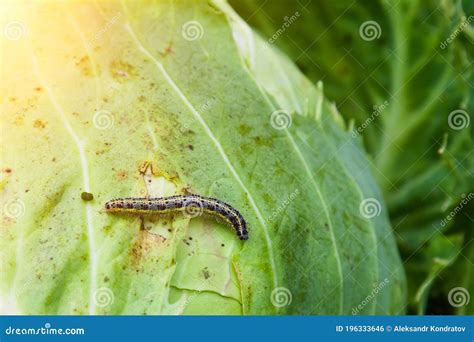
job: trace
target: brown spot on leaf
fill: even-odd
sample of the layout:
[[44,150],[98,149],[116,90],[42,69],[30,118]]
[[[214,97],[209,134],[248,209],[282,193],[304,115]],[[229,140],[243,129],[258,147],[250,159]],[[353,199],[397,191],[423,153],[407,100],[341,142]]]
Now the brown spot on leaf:
[[79,69],[82,75],[87,76],[92,76],[93,74],[93,69],[92,64],[88,56],[82,56],[76,63],[76,65]]
[[164,57],[171,53],[173,51],[171,47],[171,42],[165,49],[159,52],[161,56],[162,55]]
[[142,259],[151,256],[151,254],[159,248],[162,244],[166,242],[166,238],[158,234],[149,233],[147,230],[140,230],[138,238],[135,241],[130,251],[131,257],[131,262],[134,267],[139,267]]
[[206,266],[202,271],[202,273],[204,277],[206,280],[210,278],[211,276],[211,275],[208,268]]
[[241,124],[238,128],[238,131],[242,136],[249,135],[247,134],[251,131],[251,127],[247,125],[243,124]]
[[130,64],[126,62],[119,60],[114,60],[110,65],[109,70],[111,74],[111,75],[116,81],[123,82],[137,75],[135,68]]
[[118,170],[115,174],[117,180],[123,180],[127,179],[128,175],[126,171],[122,170]]
[[33,122],[33,127],[35,128],[42,129],[46,127],[46,122],[43,121],[39,119],[38,119]]

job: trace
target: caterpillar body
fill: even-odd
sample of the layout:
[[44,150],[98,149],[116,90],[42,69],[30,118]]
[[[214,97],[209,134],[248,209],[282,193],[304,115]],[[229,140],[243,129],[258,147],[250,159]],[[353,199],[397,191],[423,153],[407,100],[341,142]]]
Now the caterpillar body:
[[105,203],[105,208],[107,212],[153,213],[164,214],[176,211],[182,211],[189,216],[194,217],[205,213],[219,218],[234,228],[239,239],[244,240],[248,240],[248,233],[245,220],[238,210],[226,203],[218,199],[193,194],[189,195],[176,195],[167,197],[149,198],[120,198],[111,200]]

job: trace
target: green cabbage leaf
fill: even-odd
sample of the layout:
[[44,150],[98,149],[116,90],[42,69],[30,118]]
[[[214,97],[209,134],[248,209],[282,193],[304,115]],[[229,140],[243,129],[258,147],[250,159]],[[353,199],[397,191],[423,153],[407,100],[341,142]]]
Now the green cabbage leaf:
[[[402,313],[405,307],[405,277],[382,197],[360,143],[352,137],[335,107],[323,97],[323,84],[313,85],[288,58],[257,36],[224,1],[37,2],[2,2],[2,25],[7,33],[2,38],[2,82],[1,186],[3,211],[0,242],[1,274],[0,281],[2,311],[32,314],[386,314]],[[231,204],[243,214],[249,225],[249,241],[239,241],[231,229],[212,219],[175,214],[166,217],[111,214],[104,212],[104,203],[112,198],[165,196],[188,192],[215,197]]]

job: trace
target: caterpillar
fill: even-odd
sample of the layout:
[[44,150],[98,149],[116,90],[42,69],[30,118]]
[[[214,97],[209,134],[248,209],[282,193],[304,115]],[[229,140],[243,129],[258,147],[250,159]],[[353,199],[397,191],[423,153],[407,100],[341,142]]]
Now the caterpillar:
[[107,212],[153,213],[164,214],[174,211],[182,211],[189,216],[194,217],[205,213],[219,218],[234,228],[239,239],[244,240],[248,240],[248,234],[246,222],[240,212],[228,204],[218,199],[192,194],[188,195],[176,195],[167,197],[149,198],[120,198],[111,200],[105,203],[105,208]]

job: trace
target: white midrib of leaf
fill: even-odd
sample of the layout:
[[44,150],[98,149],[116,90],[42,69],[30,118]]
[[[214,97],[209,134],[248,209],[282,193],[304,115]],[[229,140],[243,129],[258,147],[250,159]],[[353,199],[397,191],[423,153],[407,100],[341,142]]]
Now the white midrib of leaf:
[[125,27],[140,50],[153,62],[169,84],[195,117],[204,129],[206,133],[213,143],[230,171],[246,195],[262,227],[268,248],[269,259],[273,275],[273,284],[276,289],[278,286],[278,277],[277,277],[275,260],[273,254],[272,241],[268,232],[265,221],[252,195],[241,179],[228,157],[222,146],[213,133],[210,128],[199,113],[194,107],[174,81],[170,76],[162,64],[141,44],[129,23],[126,23]]
[[[346,175],[348,179],[359,196],[359,201],[363,201],[365,197],[360,186],[351,175],[350,171],[337,153],[334,153],[336,162],[339,164]],[[374,246],[374,255],[378,255],[378,251],[377,238],[375,231],[376,228],[374,224],[372,219],[369,220],[370,228],[370,235],[372,239]],[[375,314],[377,303],[377,295],[371,302],[371,306],[373,310],[372,314]],[[377,258],[377,266],[376,271],[373,272],[377,275],[374,278],[380,283],[379,274],[379,261]],[[299,137],[302,142],[311,150],[317,153],[317,151],[314,151],[313,147],[307,143],[308,142],[301,137]],[[325,135],[323,133],[323,138],[328,141]],[[366,168],[369,168],[368,164]]]
[[[285,128],[285,132],[293,150],[295,151],[317,194],[323,206],[324,212],[327,218],[330,231],[331,240],[335,251],[335,255],[337,263],[338,272],[340,279],[342,293],[343,291],[343,281],[342,266],[336,241],[334,232],[334,228],[323,196],[302,153],[289,130]],[[248,40],[247,44],[252,48],[248,49],[254,52],[255,48],[254,36],[247,33],[252,30],[247,25],[233,10],[227,3],[219,1],[215,1],[218,5],[226,8],[226,13],[231,16],[230,25],[231,23],[233,32],[236,30],[246,32],[246,36]],[[245,57],[241,55],[242,65],[251,79],[252,79],[269,106],[273,111],[278,110],[269,99],[266,92],[252,74],[248,66],[244,60]],[[291,99],[296,108],[301,109],[301,107],[292,89],[291,90]],[[317,109],[320,113],[316,113],[317,118],[321,116],[322,105],[322,101],[317,103]],[[343,296],[341,296],[339,305],[340,313],[343,309]],[[239,42],[235,41],[238,51],[241,52],[241,45],[239,48]],[[250,68],[253,68],[253,55],[249,62],[250,62]],[[282,74],[288,82],[289,80],[286,74],[282,72]]]
[[[42,77],[39,68],[36,56],[32,53],[32,59],[35,75],[46,90],[49,99],[53,105],[56,111],[59,115],[67,131],[72,138],[79,152],[80,157],[84,191],[91,192],[88,170],[88,164],[83,141],[79,137],[70,124],[63,110],[46,81]],[[92,204],[86,202],[86,218],[88,243],[90,262],[90,284],[89,307],[89,314],[95,314],[95,296],[97,284],[97,257],[95,248]]]
[[[337,263],[337,268],[340,279],[342,293],[344,292],[343,283],[343,279],[342,266],[338,248],[334,232],[334,227],[330,217],[329,211],[327,207],[326,202],[322,193],[315,179],[309,166],[298,145],[289,130],[285,126],[284,130],[290,143],[292,148],[296,153],[303,167],[309,178],[311,183],[315,190],[322,204],[324,213],[328,221],[329,228],[331,240],[335,251],[335,256]],[[265,91],[261,87],[259,83],[254,79],[255,83],[258,87],[261,93],[270,107],[274,111],[279,110],[273,104],[268,97]],[[341,295],[339,305],[340,311],[342,314],[343,306],[343,296]]]

